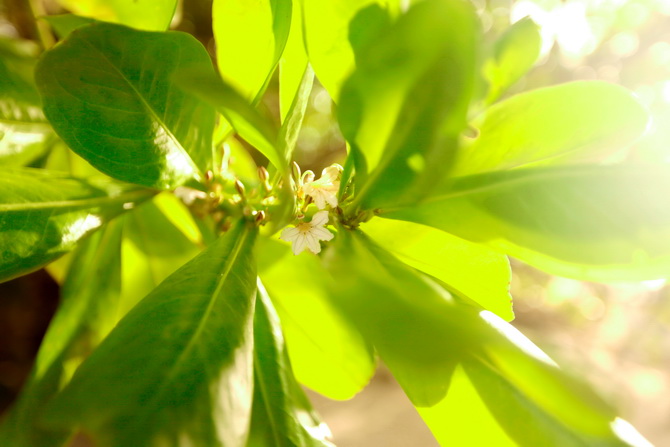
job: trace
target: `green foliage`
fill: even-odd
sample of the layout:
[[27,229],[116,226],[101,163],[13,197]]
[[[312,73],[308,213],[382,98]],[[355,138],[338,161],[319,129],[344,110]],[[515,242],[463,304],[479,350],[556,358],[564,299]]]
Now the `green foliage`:
[[[666,278],[670,261],[669,168],[621,161],[649,124],[647,113],[627,89],[603,82],[576,82],[524,92],[495,102],[536,63],[540,46],[538,26],[525,18],[499,37],[487,59],[476,13],[469,3],[460,0],[386,1],[361,0],[299,1],[215,1],[213,7],[218,73],[205,47],[187,33],[166,31],[177,2],[60,2],[76,14],[44,18],[62,41],[39,56],[33,43],[0,40],[0,280],[7,280],[47,265],[63,281],[61,302],[22,394],[0,426],[0,444],[12,447],[59,446],[80,429],[102,446],[328,446],[327,428],[313,411],[300,384],[335,399],[349,399],[368,384],[379,358],[387,365],[442,445],[549,446],[644,446],[646,442],[580,380],[568,374],[504,320],[512,320],[509,255],[553,273],[593,280]],[[337,120],[350,150],[345,159],[316,175],[291,163],[316,76],[337,103]],[[72,250],[69,260],[51,263]]]
[[48,171],[24,168],[20,169],[3,169],[0,176],[0,278],[4,280],[35,270],[74,248],[79,240],[101,227],[109,220],[149,198],[152,192],[108,181],[91,182]]
[[195,39],[182,33],[151,33],[133,30],[117,25],[97,23],[76,30],[60,45],[45,54],[36,68],[36,80],[44,101],[44,111],[54,128],[69,147],[103,172],[120,180],[156,188],[171,189],[193,179],[200,179],[204,171],[212,168],[212,135],[215,115],[212,108],[177,88],[171,80],[172,72],[190,68],[205,71],[212,66],[209,56]]

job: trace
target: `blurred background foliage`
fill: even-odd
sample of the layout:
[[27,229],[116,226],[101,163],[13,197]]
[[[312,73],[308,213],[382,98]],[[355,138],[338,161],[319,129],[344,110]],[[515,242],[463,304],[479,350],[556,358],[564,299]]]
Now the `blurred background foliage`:
[[[664,280],[630,283],[595,284],[552,276],[513,261],[512,293],[517,327],[566,368],[582,376],[622,410],[622,416],[631,422],[656,446],[670,445],[670,306],[670,289]],[[654,117],[648,132],[627,156],[633,159],[662,163],[670,163],[670,0],[474,0],[488,46],[511,24],[529,15],[540,27],[543,42],[541,56],[534,69],[505,95],[574,80],[602,80],[622,85],[635,92]],[[347,402],[332,402],[317,396],[310,396],[335,434],[335,443],[342,446],[432,446],[437,444],[387,371],[381,369],[373,382],[362,394]],[[10,405],[29,371],[42,336],[58,301],[58,288],[46,273],[38,272],[0,285],[0,413]],[[343,160],[346,150],[334,116],[333,102],[327,92],[317,83],[313,91],[295,157],[300,166],[318,172],[324,167]],[[34,24],[31,16],[67,12],[55,0],[3,0],[0,4],[0,36],[37,40],[38,34],[48,32],[43,23]],[[211,0],[182,0],[171,28],[192,33],[215,55],[211,24]],[[264,97],[263,112],[278,119],[278,92],[276,79]],[[234,150],[240,170],[245,163],[244,152]]]

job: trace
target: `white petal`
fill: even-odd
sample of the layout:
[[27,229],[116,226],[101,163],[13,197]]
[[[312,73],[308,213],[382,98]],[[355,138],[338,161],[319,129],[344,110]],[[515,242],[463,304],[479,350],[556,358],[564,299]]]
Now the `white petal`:
[[314,235],[310,233],[306,233],[305,235],[308,248],[312,253],[317,254],[321,251],[321,248],[318,240]]
[[333,239],[334,235],[328,230],[326,228],[320,227],[314,227],[310,229],[310,233],[320,240],[328,241],[332,239]]
[[293,242],[292,244],[292,248],[294,255],[297,255],[301,253],[306,247],[307,242],[306,238],[306,234],[299,234]]
[[322,170],[321,176],[319,180],[325,183],[332,183],[337,181],[341,171],[335,166],[330,166]]
[[300,232],[297,227],[286,227],[282,232],[280,236],[280,239],[290,242],[294,241]]
[[337,196],[334,194],[326,194],[325,197],[325,199],[332,208],[333,208],[337,207],[338,203]]
[[318,209],[322,210],[325,209],[326,205],[326,201],[322,192],[317,190],[316,194],[312,194],[312,196]]
[[320,211],[316,213],[315,213],[310,223],[313,227],[316,226],[322,226],[328,223],[329,218],[328,215],[328,211]]

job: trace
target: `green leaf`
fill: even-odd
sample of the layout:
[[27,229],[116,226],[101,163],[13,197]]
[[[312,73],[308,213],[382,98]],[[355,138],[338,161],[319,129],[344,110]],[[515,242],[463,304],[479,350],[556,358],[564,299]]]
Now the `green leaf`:
[[203,71],[188,71],[181,72],[176,78],[177,83],[184,89],[194,94],[203,101],[205,101],[213,106],[228,120],[235,130],[243,138],[267,157],[270,162],[282,172],[287,169],[287,162],[277,144],[277,132],[272,123],[258,112],[244,97],[211,70]]
[[482,335],[477,313],[479,308],[459,305],[449,293],[424,276],[420,275],[374,244],[360,231],[341,230],[323,258],[326,267],[332,276],[327,288],[331,292],[333,304],[363,335],[372,344],[415,405],[424,406],[433,405],[444,397],[447,391],[449,378],[460,357],[466,352],[477,348],[478,340]]
[[117,23],[140,29],[152,31],[164,31],[169,27],[177,5],[177,0],[57,0],[63,7],[78,15],[103,21]]
[[[357,68],[344,85],[339,103],[338,117],[343,134],[351,145],[353,152],[360,152],[356,159],[356,192],[355,204],[367,209],[414,201],[429,191],[448,169],[454,159],[458,135],[466,124],[466,114],[472,92],[478,28],[474,12],[469,4],[456,0],[428,0],[416,4],[395,23],[373,38],[364,38],[365,43],[356,52]],[[375,167],[368,176],[364,174]],[[369,9],[361,13],[370,14]]]
[[88,181],[72,178],[63,174],[34,169],[5,169],[0,172],[0,280],[4,281],[37,269],[74,248],[79,240],[99,228],[107,221],[151,197],[153,192],[105,181]]
[[511,279],[511,270],[506,256],[481,245],[472,243],[449,234],[426,226],[413,223],[383,219],[373,219],[361,226],[361,229],[380,245],[384,247],[406,264],[428,274],[444,282],[450,290],[455,291],[473,300],[486,309],[495,313],[509,322],[515,317],[512,311],[512,299],[509,293],[509,286]]
[[41,19],[46,21],[53,29],[58,38],[62,40],[66,37],[73,31],[77,29],[96,22],[96,20],[92,18],[80,16],[72,14],[61,14],[55,15],[41,17]]
[[[455,445],[462,445],[508,447],[518,447],[518,444],[509,438],[485,405],[480,396],[460,364],[455,370],[451,378],[447,395],[443,400],[431,407],[418,407],[417,410],[439,443],[444,446]],[[525,427],[527,420],[520,426]]]
[[649,443],[629,424],[617,416],[615,410],[596,395],[590,385],[561,371],[552,360],[516,329],[489,312],[483,311],[479,316],[499,336],[486,346],[484,354],[465,361],[464,367],[482,399],[507,434],[523,447],[530,447],[539,445],[558,446],[623,446],[650,447]]
[[[306,255],[294,256],[287,247],[283,247],[282,256],[260,275],[269,291],[281,319],[294,371],[298,381],[312,389],[332,399],[343,400],[351,398],[368,384],[375,371],[375,363],[371,350],[358,331],[347,321],[343,319],[329,301],[325,281],[326,273],[316,257]],[[268,253],[273,247],[265,243],[261,253]]]
[[[585,384],[561,371],[546,355],[514,328],[494,314],[469,302],[466,297],[450,294],[429,278],[409,268],[369,241],[362,233],[341,230],[323,258],[332,276],[330,288],[334,302],[347,318],[351,320],[372,343],[412,401],[418,407],[434,406],[449,395],[452,378],[461,362],[470,375],[469,365],[478,364],[503,378],[513,391],[502,398],[499,390],[475,383],[488,409],[494,401],[497,408],[491,410],[498,423],[521,446],[528,447],[540,445],[626,446],[615,425],[616,413]],[[449,424],[448,420],[438,420],[446,412],[442,405],[428,420],[436,424]],[[578,444],[561,444],[565,439],[578,440]],[[523,399],[523,405],[518,405],[512,397]],[[491,424],[490,416],[485,416],[484,423]],[[526,434],[525,423],[533,427]],[[482,405],[474,405],[477,411],[482,411]]]
[[163,445],[242,445],[247,435],[252,400],[253,313],[256,290],[256,274],[251,254],[255,231],[242,221],[204,252],[173,274],[138,304],[116,327],[99,347],[82,365],[66,388],[46,409],[49,422],[61,426],[81,425],[99,444],[107,446],[152,446],[159,442]]
[[457,179],[420,204],[410,208],[382,211],[381,216],[426,224],[475,242],[482,243],[554,274],[597,281],[618,280],[645,280],[667,277],[670,258],[670,209],[665,206],[670,189],[670,166],[617,165],[527,169],[486,174]]
[[355,67],[354,53],[349,38],[349,31],[350,23],[359,11],[367,6],[383,2],[375,0],[334,0],[326,2],[303,1],[304,33],[305,43],[310,62],[320,82],[327,90],[333,98],[338,99],[344,81]]
[[[290,30],[285,47],[279,62],[279,101],[280,115],[283,123],[292,105],[303,89],[304,79],[308,69],[309,62],[304,45],[304,41],[302,21],[301,1],[295,1],[293,4]],[[309,72],[313,78],[313,71],[310,67]],[[309,97],[309,91],[306,96]]]
[[40,425],[42,411],[47,402],[69,381],[74,371],[107,334],[116,322],[120,314],[116,311],[119,304],[121,281],[120,273],[121,221],[115,221],[84,241],[74,253],[74,257],[61,293],[61,302],[44,338],[33,369],[18,399],[0,426],[0,445],[15,447],[54,447],[63,445],[69,434],[69,430],[50,430]]
[[580,81],[526,92],[512,97],[489,108],[471,124],[479,130],[479,136],[469,145],[462,148],[451,176],[461,176],[497,170],[505,170],[530,165],[560,165],[599,161],[631,146],[645,131],[650,117],[631,92],[619,86],[599,81]]
[[143,204],[131,213],[125,216],[123,246],[123,292],[125,311],[133,306],[170,275],[200,252],[200,247],[187,237],[169,218],[158,205],[167,201],[174,206],[175,197],[168,193],[164,193],[154,198],[151,202]]
[[325,447],[334,445],[324,439],[331,435],[328,427],[320,421],[293,375],[278,316],[261,284],[259,284],[254,321],[254,372],[255,384],[251,426],[247,447],[319,446]]
[[31,42],[0,39],[0,165],[5,167],[26,165],[35,159],[47,149],[54,138],[53,132],[41,109],[42,105],[33,80],[33,72],[36,61],[37,49]]
[[535,63],[539,57],[542,44],[542,40],[538,26],[528,16],[511,25],[494,44],[492,59],[488,59],[483,68],[485,77],[489,84],[489,89],[486,103],[490,104],[500,97],[505,91],[522,77]]
[[101,171],[120,180],[162,189],[171,189],[193,179],[200,179],[202,171],[212,168],[212,135],[215,117],[213,108],[175,86],[171,78],[176,71],[185,69],[212,70],[211,60],[202,45],[189,34],[174,32],[160,33],[137,31],[121,26],[104,23],[96,23],[76,30],[61,43],[43,55],[36,69],[37,84],[43,98],[45,113],[59,136],[76,152]]
[[287,41],[291,25],[292,7],[293,0],[248,0],[244,1],[232,0],[214,0],[212,13],[213,17],[213,30],[216,43],[216,53],[219,70],[225,80],[230,83],[249,101],[254,100],[258,94],[264,90],[278,63]]

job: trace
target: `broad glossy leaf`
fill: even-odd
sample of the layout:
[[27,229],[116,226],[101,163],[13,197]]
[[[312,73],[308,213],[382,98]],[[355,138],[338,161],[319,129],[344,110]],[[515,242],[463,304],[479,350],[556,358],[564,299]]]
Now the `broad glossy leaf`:
[[0,445],[15,447],[42,447],[61,446],[70,434],[69,430],[50,430],[41,425],[41,414],[46,404],[69,380],[83,359],[93,350],[112,328],[121,314],[117,312],[119,303],[121,283],[120,263],[121,233],[122,224],[118,219],[84,241],[76,251],[66,280],[62,289],[60,305],[43,340],[32,371],[18,399],[0,426]]
[[539,57],[542,44],[542,40],[538,26],[527,16],[510,26],[494,44],[492,57],[485,62],[484,68],[484,74],[489,84],[489,90],[486,100],[489,104],[493,102],[512,85],[522,77],[534,64]]
[[216,43],[216,53],[219,70],[224,79],[233,85],[235,89],[239,90],[247,101],[252,101],[264,89],[279,61],[287,41],[291,24],[292,0],[214,0],[212,13],[213,17],[213,30]]
[[320,421],[300,386],[294,377],[284,341],[279,318],[263,286],[259,283],[254,320],[254,372],[255,384],[253,408],[248,447],[282,447],[286,446],[315,447],[334,446],[324,438],[330,436],[330,431],[326,425]]
[[328,91],[332,98],[339,99],[343,82],[355,67],[355,56],[349,39],[350,23],[359,11],[370,5],[383,3],[382,1],[370,0],[335,0],[326,2],[314,0],[302,0],[303,9],[305,37],[305,43],[310,62],[320,82]]
[[[326,285],[323,280],[326,273],[317,258],[308,255],[294,256],[288,247],[283,247],[283,257],[261,272],[261,276],[268,290],[281,319],[294,371],[298,381],[312,389],[332,399],[344,400],[352,397],[367,385],[375,372],[375,362],[370,348],[358,332],[348,321],[344,320],[328,300]],[[265,249],[259,253],[259,258],[272,248],[264,244]]]
[[41,109],[41,102],[32,78],[38,49],[31,42],[23,41],[12,41],[8,39],[0,39],[0,166],[20,166],[28,164],[44,152],[48,147],[54,136],[53,132]]
[[153,192],[111,182],[76,179],[63,174],[34,169],[5,169],[0,172],[0,280],[7,280],[34,270],[57,258],[75,247],[78,241],[100,227],[107,221],[151,197]]
[[54,425],[80,425],[103,446],[149,446],[212,445],[241,446],[245,443],[250,415],[252,393],[253,313],[256,290],[256,272],[250,254],[256,230],[239,221],[227,234],[219,239],[204,252],[169,277],[143,300],[122,320],[93,354],[84,362],[68,385],[47,409],[47,416]]
[[76,152],[101,171],[113,177],[129,182],[162,189],[171,189],[190,180],[200,179],[200,172],[212,167],[212,135],[215,117],[215,109],[176,86],[171,78],[174,73],[183,69],[212,70],[211,60],[202,45],[189,34],[174,32],[161,33],[138,31],[118,25],[95,23],[72,32],[63,42],[44,54],[36,69],[37,84],[44,101],[44,112],[60,137]]
[[[469,364],[478,363],[503,378],[525,401],[526,407],[520,406],[507,394],[503,400],[497,390],[478,387],[488,405],[492,399],[507,414],[501,415],[494,409],[493,414],[506,431],[516,431],[511,435],[520,446],[559,445],[566,439],[577,439],[579,445],[626,446],[613,424],[617,414],[586,385],[561,371],[546,355],[514,328],[494,314],[468,302],[466,297],[451,295],[434,281],[405,266],[388,253],[373,244],[361,233],[342,230],[323,258],[334,279],[330,285],[334,302],[347,318],[354,322],[375,347],[415,405],[419,407],[433,406],[447,397],[451,379],[459,363]],[[533,434],[525,434],[520,420],[540,428],[542,442]],[[446,424],[450,421],[435,422],[440,414],[432,414],[431,422]],[[542,425],[545,420],[552,423],[551,429]]]
[[151,202],[143,204],[131,213],[125,216],[124,223],[123,252],[123,291],[125,311],[130,308],[168,277],[200,252],[201,248],[186,236],[168,217],[158,205],[161,202],[172,201],[165,196],[173,197],[167,192],[154,198]]
[[357,68],[344,85],[339,104],[338,117],[343,134],[352,147],[352,151],[360,153],[356,158],[356,203],[366,209],[414,201],[429,191],[448,169],[454,158],[458,135],[466,123],[466,114],[472,91],[478,28],[474,12],[468,3],[457,0],[428,0],[416,4],[396,22],[372,38],[367,38],[356,52]]
[[202,100],[207,102],[216,108],[227,120],[233,127],[238,134],[267,157],[269,161],[281,171],[286,169],[287,163],[277,144],[277,132],[270,121],[264,117],[239,93],[211,70],[205,71],[184,71],[176,78],[178,83],[186,90],[191,92]]
[[169,27],[177,5],[177,0],[57,0],[61,5],[75,14],[103,21],[117,23],[140,29],[152,31],[164,31]]
[[511,272],[509,262],[506,256],[481,245],[472,243],[436,229],[415,223],[383,219],[373,219],[361,226],[361,229],[380,245],[395,255],[406,264],[431,275],[445,283],[450,289],[468,297],[486,309],[491,311],[509,322],[515,317],[512,311],[512,299],[509,293],[509,286],[511,279]]
[[667,205],[670,191],[670,166],[618,165],[527,169],[479,175],[457,179],[433,196],[414,207],[383,212],[382,216],[421,223],[452,233],[465,239],[484,244],[555,274],[591,280],[641,280],[667,277],[670,260],[670,209]]
[[599,161],[631,146],[645,131],[650,117],[631,92],[619,86],[599,81],[579,81],[522,93],[492,106],[471,123],[479,132],[479,136],[461,150],[458,160],[451,175],[461,176],[490,171],[505,170],[534,164],[560,165]]

